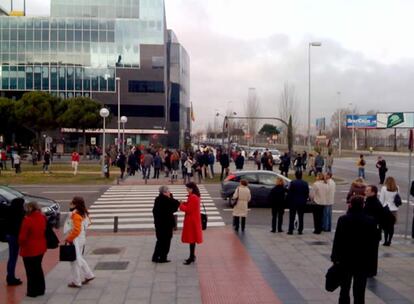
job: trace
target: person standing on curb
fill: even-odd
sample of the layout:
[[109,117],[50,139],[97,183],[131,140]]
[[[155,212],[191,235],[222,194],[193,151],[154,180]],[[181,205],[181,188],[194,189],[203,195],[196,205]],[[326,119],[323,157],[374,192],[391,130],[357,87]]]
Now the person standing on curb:
[[381,230],[382,224],[384,220],[385,215],[384,213],[384,209],[381,203],[378,198],[378,188],[373,185],[368,185],[366,188],[365,195],[366,197],[363,211],[367,215],[373,217],[376,223],[377,233],[376,253],[375,254],[376,259],[372,259],[372,272],[368,273],[368,277],[372,277],[377,275],[378,263],[378,251],[379,243],[381,239]]
[[66,235],[65,242],[74,244],[76,252],[76,260],[70,263],[71,265],[71,280],[67,287],[74,288],[79,288],[94,279],[95,277],[89,266],[83,256],[86,240],[86,232],[87,228],[90,224],[89,214],[82,197],[74,197],[69,206],[71,213],[64,225],[64,234]]
[[157,263],[167,263],[171,261],[167,259],[170,248],[171,240],[173,236],[173,230],[175,226],[175,220],[174,213],[177,211],[180,204],[179,201],[174,199],[172,194],[167,186],[161,186],[159,189],[159,196],[155,199],[154,206],[152,211],[153,213],[156,236],[157,240],[152,258],[152,262]]
[[184,183],[190,183],[193,175],[193,159],[191,155],[189,155],[185,161],[184,164],[185,172],[184,179]]
[[227,154],[225,150],[221,155],[220,158],[221,171],[221,175],[220,180],[223,180],[223,178],[228,176],[229,172],[229,168],[230,162],[228,154]]
[[212,178],[210,179],[214,178],[215,174],[214,169],[215,158],[214,154],[212,150],[210,150],[208,156],[208,162],[210,169],[211,173],[210,177]]
[[318,172],[316,180],[312,187],[311,197],[312,197],[315,204],[313,207],[314,230],[313,233],[315,234],[319,234],[322,232],[323,222],[323,215],[324,209],[327,205],[329,201],[330,189],[324,175]]
[[237,152],[237,156],[235,160],[235,164],[237,172],[238,171],[242,171],[244,166],[244,158],[241,152],[239,152],[241,151]]
[[332,173],[327,173],[326,175],[326,179],[329,189],[328,200],[327,205],[324,206],[322,227],[323,231],[327,232],[331,232],[332,220],[332,207],[334,203],[335,200],[336,184],[332,177]]
[[386,174],[386,173],[388,170],[386,163],[386,162],[380,155],[376,164],[376,168],[378,169],[380,182],[378,183],[383,186]]
[[15,276],[15,271],[19,253],[19,244],[18,240],[21,227],[25,215],[24,204],[24,200],[20,198],[12,200],[10,207],[8,207],[7,218],[7,224],[5,228],[6,239],[8,243],[9,249],[9,255],[7,265],[7,275],[6,280],[8,286],[15,286],[23,284],[21,280]]
[[316,172],[315,174],[324,172],[323,171],[323,168],[325,164],[324,158],[323,157],[320,152],[317,152],[317,154],[315,158],[315,168]]
[[120,174],[121,172],[120,178],[123,179],[125,173],[126,165],[126,157],[122,151],[120,151],[118,157],[117,161],[117,165],[120,169]]
[[340,286],[340,290],[339,303],[350,303],[350,294],[351,282],[353,285],[353,293],[354,303],[365,303],[365,292],[368,274],[373,273],[372,262],[375,257],[375,250],[377,239],[377,232],[375,220],[371,217],[367,216],[363,211],[364,197],[360,196],[353,196],[350,202],[350,207],[346,215],[341,216],[338,220],[332,248],[331,261],[339,266],[343,275]]
[[71,156],[71,164],[74,171],[73,173],[75,177],[77,175],[78,167],[80,160],[80,156],[78,152],[74,150]]
[[386,178],[384,186],[381,189],[379,199],[384,207],[388,207],[391,212],[392,216],[391,220],[385,221],[383,226],[384,232],[384,241],[383,246],[390,246],[393,236],[395,223],[397,222],[398,208],[400,207],[395,204],[395,199],[397,195],[399,190],[395,180],[393,177],[390,176]]
[[326,158],[326,168],[325,166],[326,173],[331,173],[333,172],[332,169],[334,161],[334,156],[333,158],[332,152],[328,152],[328,156]]
[[17,151],[13,154],[14,163],[15,173],[17,174],[21,173],[21,158]]
[[153,160],[154,174],[153,178],[155,179],[159,179],[160,172],[162,164],[162,160],[159,154],[159,152],[156,152],[156,155],[155,155]]
[[182,235],[181,239],[183,243],[189,244],[190,252],[189,258],[184,261],[183,265],[189,265],[197,260],[196,259],[195,252],[196,244],[201,244],[203,241],[202,225],[201,221],[200,202],[201,198],[200,192],[198,187],[194,182],[186,183],[186,188],[188,195],[187,201],[180,204],[179,209],[185,213],[183,225]]
[[361,178],[365,179],[365,168],[366,162],[363,154],[361,154],[358,161],[357,160],[358,173],[358,177],[363,177]]
[[[150,179],[150,176],[151,166],[153,163],[153,157],[149,150],[147,150],[144,155],[143,161],[142,163],[142,167],[143,179]],[[169,172],[171,169],[171,164],[170,157],[172,156],[169,156]]]
[[296,179],[291,182],[288,191],[287,197],[287,201],[289,205],[289,229],[287,234],[291,235],[293,234],[295,218],[297,212],[299,221],[298,233],[303,235],[303,229],[304,227],[303,220],[305,208],[306,203],[309,197],[309,186],[307,182],[302,180],[302,172],[295,172]]
[[46,236],[45,235],[46,231],[47,219],[42,213],[38,203],[34,202],[30,202],[25,205],[26,215],[23,220],[19,235],[20,256],[22,256],[26,272],[27,280],[27,292],[26,296],[31,297],[43,296],[45,292],[45,280],[42,265],[43,256],[47,250]]
[[283,232],[282,226],[283,224],[283,220],[284,210],[286,206],[286,190],[283,178],[276,178],[276,186],[270,191],[268,199],[269,205],[271,206],[272,214],[271,232],[274,233],[276,232],[276,221],[277,223],[278,233]]
[[43,173],[50,173],[49,170],[50,161],[51,157],[50,152],[49,150],[46,150],[44,154],[43,171]]
[[232,214],[233,216],[233,226],[236,232],[240,231],[239,230],[240,223],[241,221],[241,231],[244,232],[246,223],[246,219],[248,212],[248,204],[251,199],[251,195],[250,191],[248,187],[248,181],[243,179],[242,179],[239,186],[236,189],[232,197],[232,200],[237,200],[237,203],[234,205]]

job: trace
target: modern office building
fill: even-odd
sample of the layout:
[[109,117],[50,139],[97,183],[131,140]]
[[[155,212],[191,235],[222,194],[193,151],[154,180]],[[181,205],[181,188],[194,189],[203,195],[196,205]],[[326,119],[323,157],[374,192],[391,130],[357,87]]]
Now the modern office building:
[[[115,143],[117,132],[118,98],[120,102],[120,115],[129,118],[125,128],[126,140],[132,144],[145,144],[158,142],[172,147],[183,147],[185,137],[191,130],[189,94],[189,58],[185,50],[179,43],[173,32],[166,29],[165,5],[163,0],[51,0],[51,17],[0,16],[0,74],[1,96],[18,99],[27,91],[46,91],[64,98],[79,96],[91,97],[108,107],[113,117],[107,130],[110,134],[110,142]],[[75,130],[62,129],[66,138],[74,138],[78,136]],[[90,130],[90,137],[99,144],[100,138],[99,132]]]

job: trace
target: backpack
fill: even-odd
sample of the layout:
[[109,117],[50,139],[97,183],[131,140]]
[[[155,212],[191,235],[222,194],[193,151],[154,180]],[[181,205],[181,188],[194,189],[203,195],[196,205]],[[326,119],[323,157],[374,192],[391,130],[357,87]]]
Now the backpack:
[[364,159],[361,159],[360,161],[360,165],[363,166],[365,166],[366,163]]

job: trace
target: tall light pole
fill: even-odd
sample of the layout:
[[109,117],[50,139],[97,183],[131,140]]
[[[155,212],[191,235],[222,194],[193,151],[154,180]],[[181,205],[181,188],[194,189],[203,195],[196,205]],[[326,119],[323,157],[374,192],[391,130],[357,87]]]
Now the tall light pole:
[[123,124],[123,131],[122,146],[122,152],[125,153],[125,122],[126,124],[128,120],[126,116],[122,116],[120,119],[122,124]]
[[320,42],[310,42],[308,45],[308,64],[309,66],[308,73],[309,71],[308,88],[308,129],[307,136],[308,152],[311,152],[311,48],[312,46],[317,47],[319,47],[323,44]]
[[[351,113],[352,125],[352,141],[351,146],[352,150],[356,151],[355,146],[355,124],[354,111],[351,107],[352,115]],[[352,107],[353,105],[353,103],[349,103],[348,105]]]
[[338,148],[339,156],[341,156],[342,152],[342,130],[341,132],[342,124],[342,118],[341,101],[341,92],[338,91],[337,93],[338,97],[339,110],[338,117],[338,141],[339,139]]
[[109,110],[105,108],[101,108],[99,113],[100,115],[103,119],[103,143],[102,148],[101,163],[102,161],[101,172],[102,176],[106,175],[105,174],[104,170],[105,164],[105,157],[106,151],[105,146],[106,148],[105,138],[106,136],[105,131],[106,123],[105,125],[105,120],[109,115]]
[[117,144],[118,152],[120,149],[120,126],[121,122],[120,117],[120,82],[121,78],[120,77],[116,77],[117,89],[117,109],[118,113],[117,113],[118,131]]

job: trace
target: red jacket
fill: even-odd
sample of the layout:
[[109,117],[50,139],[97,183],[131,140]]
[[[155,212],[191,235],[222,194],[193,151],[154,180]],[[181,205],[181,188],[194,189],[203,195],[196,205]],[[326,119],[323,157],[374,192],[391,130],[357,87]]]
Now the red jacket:
[[36,211],[31,214],[25,217],[22,224],[19,236],[20,254],[23,257],[32,257],[41,255],[45,253],[47,249],[45,234],[46,228],[46,218],[40,211]]
[[200,198],[194,194],[190,194],[188,197],[187,202],[180,205],[180,210],[185,212],[182,234],[182,243],[196,243],[200,244],[203,240],[202,231],[201,217],[200,210]]
[[72,155],[72,161],[74,161],[79,162],[80,160],[80,156],[77,152],[73,152]]

